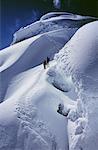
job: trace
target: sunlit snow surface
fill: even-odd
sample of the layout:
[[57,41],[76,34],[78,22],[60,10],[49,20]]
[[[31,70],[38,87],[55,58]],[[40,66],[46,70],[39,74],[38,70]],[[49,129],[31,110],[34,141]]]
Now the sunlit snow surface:
[[70,128],[72,128],[72,123],[69,122],[69,145],[71,150],[82,150],[80,149],[87,150],[93,150],[91,149],[97,150],[98,148],[98,117],[97,119],[98,113],[98,29],[97,31],[98,25],[98,21],[96,21],[86,25],[79,29],[71,39],[64,47],[55,57],[55,58],[57,62],[57,70],[62,70],[66,73],[72,76],[74,84],[75,84],[79,98],[77,101],[77,109],[72,112],[70,117],[69,118],[75,116],[73,115],[78,116],[73,122],[74,130],[71,131]]
[[[77,105],[76,100],[75,102],[77,96],[75,92],[74,86],[72,82],[72,78],[65,74],[60,70],[57,71],[55,65],[56,61],[52,61],[45,71],[42,64],[47,55],[52,60],[54,56],[54,54],[58,52],[72,36],[78,28],[87,22],[94,19],[94,18],[75,15],[67,13],[50,13],[45,15],[37,22],[26,27],[22,28],[14,34],[12,45],[0,51],[0,101],[2,102],[0,105],[0,150],[69,150],[70,135],[67,131],[67,126],[68,124],[68,129],[72,129],[69,132],[74,131],[73,121],[75,121],[79,116],[75,108],[78,105],[80,106],[81,101],[80,100]],[[63,103],[66,109],[64,110],[70,110],[67,118],[57,113],[57,108],[59,103]],[[78,128],[76,133],[80,133],[81,129],[82,128]],[[85,117],[84,120],[82,118],[83,126],[85,125]],[[82,70],[84,74],[86,66]],[[82,109],[78,109],[79,113],[83,110]],[[97,73],[96,76],[92,76],[96,79],[97,77]],[[72,54],[68,56],[71,58]],[[91,73],[86,75],[93,75]],[[82,66],[81,62],[79,66]],[[85,60],[84,62],[89,63]],[[98,33],[96,31],[95,35]],[[92,54],[94,56],[98,55]],[[88,60],[87,58],[82,56]],[[68,120],[70,120],[70,124]],[[77,121],[80,123],[81,121]]]

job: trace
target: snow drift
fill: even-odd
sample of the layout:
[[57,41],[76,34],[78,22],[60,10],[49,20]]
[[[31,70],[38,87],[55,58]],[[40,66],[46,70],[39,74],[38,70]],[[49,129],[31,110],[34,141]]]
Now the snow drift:
[[[97,150],[98,148],[98,121],[97,117],[98,113],[98,66],[98,33],[97,29],[98,25],[98,21],[96,21],[86,25],[79,29],[71,39],[65,46],[55,57],[57,61],[57,69],[62,70],[66,73],[72,76],[73,80],[74,83],[77,89],[78,95],[79,97],[77,101],[77,106],[76,110],[78,117],[75,119],[73,123],[69,123],[69,142],[70,150],[82,150],[80,149],[87,150],[93,150],[91,149]],[[74,130],[70,131],[71,124],[74,125]]]

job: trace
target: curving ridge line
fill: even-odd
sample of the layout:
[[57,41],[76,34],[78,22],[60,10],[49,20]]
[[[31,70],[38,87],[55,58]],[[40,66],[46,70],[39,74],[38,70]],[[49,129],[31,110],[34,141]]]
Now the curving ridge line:
[[48,13],[44,15],[40,18],[40,21],[48,20],[53,18],[54,19],[59,19],[59,17],[60,17],[66,20],[67,19],[75,20],[88,19],[98,19],[95,17],[87,16],[83,16],[70,13],[66,12],[51,12],[49,13]]
[[[21,59],[20,58],[25,52],[33,42],[34,42],[39,38],[40,38],[41,35],[36,35],[38,36],[35,36],[26,40],[23,41],[10,46],[10,47],[5,48],[4,50],[0,51],[0,61],[1,59],[0,64],[0,72],[4,71],[5,70],[11,66],[17,61],[19,60],[17,59]],[[15,54],[16,52],[16,56]]]

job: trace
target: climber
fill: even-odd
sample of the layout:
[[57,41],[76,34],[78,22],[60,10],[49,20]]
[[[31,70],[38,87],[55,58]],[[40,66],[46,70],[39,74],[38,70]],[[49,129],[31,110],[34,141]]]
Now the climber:
[[49,66],[50,59],[51,58],[47,57],[47,66]]
[[45,59],[43,63],[44,69],[46,69],[47,61]]

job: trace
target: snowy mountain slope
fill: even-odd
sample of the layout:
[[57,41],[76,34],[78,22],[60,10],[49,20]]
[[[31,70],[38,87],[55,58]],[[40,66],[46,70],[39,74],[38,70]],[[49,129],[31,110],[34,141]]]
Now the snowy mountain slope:
[[[22,29],[15,33],[14,44],[5,49],[0,52],[0,78],[1,76],[0,85],[0,101],[4,101],[0,105],[0,150],[68,150],[79,150],[83,148],[85,150],[90,150],[95,148],[91,141],[93,136],[96,135],[97,127],[93,126],[94,128],[94,133],[89,132],[88,127],[93,131],[92,125],[98,123],[96,118],[97,110],[97,96],[95,99],[93,94],[94,102],[93,104],[92,98],[87,95],[86,99],[84,95],[85,86],[87,88],[90,84],[84,84],[87,83],[94,83],[93,81],[91,82],[83,82],[83,88],[81,82],[84,78],[85,73],[91,76],[96,69],[96,76],[92,76],[97,78],[97,64],[95,67],[95,62],[97,62],[97,57],[97,39],[95,41],[94,35],[98,35],[94,31],[96,28],[96,23],[92,23],[89,25],[85,26],[78,31],[71,40],[72,41],[65,45],[65,44],[71,37],[80,26],[83,25],[83,22],[78,22],[68,19],[68,15],[72,18],[70,15],[65,13],[64,16],[60,14],[55,16],[47,15],[41,18],[45,24],[45,25],[40,26],[41,21],[35,23],[29,26]],[[50,65],[45,71],[41,63],[45,60],[47,56],[52,59],[55,53],[60,51],[57,57],[59,65],[55,66],[55,61],[49,64]],[[65,111],[68,111],[68,116],[66,117],[61,115],[57,113],[58,104],[62,102],[65,107]],[[74,83],[77,88],[79,98],[77,102],[72,100],[75,100],[77,96],[74,90],[74,86],[71,80],[74,76]],[[93,60],[91,57],[87,57],[81,54],[82,48],[86,53],[86,49],[89,53],[89,56],[93,56]],[[89,46],[87,38],[88,33],[91,38],[90,42],[94,41]],[[94,105],[93,111],[88,111],[86,107],[86,103],[89,108]],[[94,66],[91,72],[86,72],[90,66]],[[66,76],[60,69],[66,69]],[[92,64],[87,65],[91,59],[92,59]],[[84,60],[85,61],[81,61],[81,55]],[[96,121],[95,120],[93,124],[93,115]],[[80,73],[76,74],[78,69]],[[96,142],[98,138],[94,137]],[[66,51],[66,47],[68,48],[68,52]],[[68,77],[69,73],[72,77]],[[81,77],[81,81],[77,79]],[[87,132],[87,136],[83,134]],[[90,91],[88,89],[85,93],[88,92]],[[61,91],[68,91],[66,93]],[[89,141],[91,142],[90,146],[89,146]],[[85,31],[87,35],[85,37]],[[86,42],[82,42],[81,39],[84,41]],[[63,50],[61,48],[64,46]],[[88,63],[85,65],[84,63]],[[89,139],[88,137],[92,137]],[[88,122],[90,125],[89,127]]]
[[71,32],[67,32],[63,29],[58,29],[60,30],[50,31],[46,33],[38,35],[20,42],[13,45],[1,51],[0,52],[0,74],[1,78],[0,83],[0,100],[3,101],[0,105],[0,146],[0,150],[32,150],[30,149],[39,150],[61,150],[68,149],[67,123],[67,119],[66,119],[57,113],[57,105],[62,101],[66,101],[65,105],[74,105],[75,102],[73,102],[67,97],[61,91],[56,89],[51,83],[48,83],[47,76],[47,71],[45,72],[41,66],[34,68],[34,66],[37,66],[42,63],[44,59],[48,56],[52,58],[57,51],[63,47],[63,46],[69,39]]
[[[33,37],[23,41],[15,44],[1,51],[0,52],[0,61],[1,59],[0,66],[0,70],[2,79],[1,84],[2,88],[1,86],[1,101],[3,100],[5,93],[9,83],[13,77],[17,74],[33,67],[42,63],[47,56],[51,58],[52,59],[55,53],[58,52],[68,40],[70,36],[70,33],[66,33],[66,30],[62,29],[61,30],[53,31],[39,35]],[[10,69],[7,69],[8,68]]]
[[72,29],[71,35],[69,36],[72,36],[77,29],[84,24],[92,21],[98,19],[96,18],[90,17],[86,16],[88,17],[73,14],[64,12],[52,12],[54,13],[49,13],[43,16],[42,16],[40,20],[27,26],[23,28],[20,28],[14,35],[12,44],[13,44],[26,39],[39,34],[45,33],[50,31],[54,31],[57,30],[62,29],[66,30],[66,33],[70,33],[69,31],[69,27],[71,32]]
[[[67,128],[67,120],[56,112],[58,104],[62,101],[67,104],[69,105],[73,105],[74,103],[67,97],[61,92],[53,87],[52,85],[47,82],[47,76],[46,71],[43,70],[43,66],[40,66],[33,69],[31,69],[16,76],[12,81],[8,89],[6,96],[6,101],[5,101],[1,104],[0,105],[0,115],[1,113],[0,120],[0,128],[2,133],[2,137],[0,143],[0,149],[11,150],[17,149],[22,150],[32,149],[39,150],[50,149],[57,150],[62,149],[60,150],[68,149]],[[7,109],[6,111],[4,110]]]
[[97,119],[98,113],[98,29],[97,31],[98,25],[98,21],[96,21],[86,25],[79,29],[71,39],[65,46],[56,56],[57,64],[57,68],[62,70],[71,75],[73,79],[73,81],[77,90],[78,96],[77,103],[77,107],[76,111],[78,116],[76,120],[72,123],[69,123],[69,126],[73,127],[74,127],[72,131],[71,132],[70,127],[69,128],[69,137],[70,141],[69,145],[71,150],[76,150],[80,149],[87,150],[93,150],[91,149],[97,150],[98,148],[98,117]]
[[[77,76],[77,79],[81,77],[84,82],[82,84],[84,83],[85,85],[84,86],[87,84],[88,85],[88,87],[90,86],[91,82],[89,83],[88,81],[89,80],[97,80],[98,73],[97,69],[97,65],[98,61],[96,57],[97,55],[97,49],[98,45],[97,38],[97,33],[95,29],[97,28],[98,22],[98,21],[97,21],[90,24],[90,22],[87,26],[83,26],[85,27],[79,29],[76,33],[71,39],[60,52],[57,56],[58,62],[59,62],[58,65],[60,65],[60,69],[61,67],[63,68],[64,66],[64,69],[73,74],[73,70],[75,72],[75,76]],[[91,67],[94,68],[94,74],[92,70],[91,72]],[[87,78],[87,83],[85,83],[86,81],[86,76]],[[83,58],[84,59],[80,61],[81,58]],[[62,54],[67,53],[64,55]],[[81,42],[81,46],[80,44]],[[60,64],[61,63],[63,64]]]

